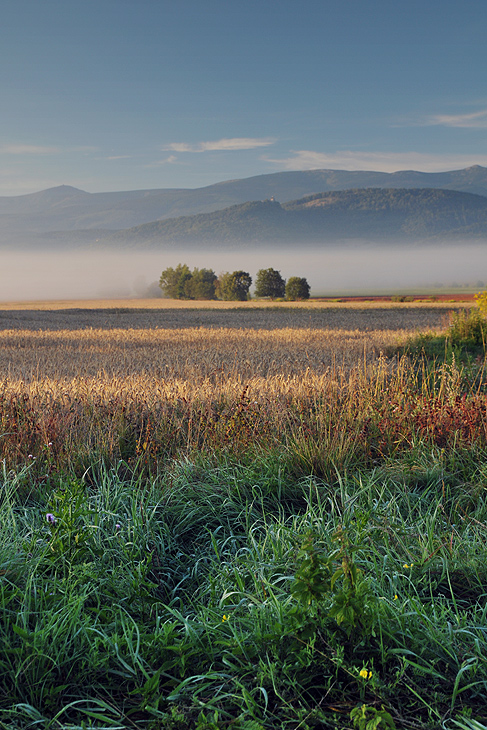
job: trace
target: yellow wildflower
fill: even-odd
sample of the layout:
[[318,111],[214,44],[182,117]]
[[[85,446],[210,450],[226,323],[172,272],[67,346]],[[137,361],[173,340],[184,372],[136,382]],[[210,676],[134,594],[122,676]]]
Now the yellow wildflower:
[[398,600],[398,596],[396,593],[394,596],[394,600],[393,598],[394,601]]
[[364,669],[361,670],[359,674],[364,679],[370,679],[372,676],[372,672],[364,668]]
[[222,622],[226,622],[225,621],[229,620],[229,615],[225,615],[225,613],[222,618]]

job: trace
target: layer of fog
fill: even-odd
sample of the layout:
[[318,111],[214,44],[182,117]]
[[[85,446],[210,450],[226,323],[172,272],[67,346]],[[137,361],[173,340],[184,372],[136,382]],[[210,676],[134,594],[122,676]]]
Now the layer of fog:
[[314,295],[338,294],[350,291],[394,291],[439,285],[448,286],[471,285],[481,287],[487,279],[487,245],[463,245],[387,249],[370,245],[356,249],[302,250],[280,252],[276,249],[259,251],[222,253],[213,251],[201,252],[180,250],[175,253],[140,253],[88,252],[2,253],[2,265],[0,269],[0,301],[107,298],[145,296],[151,283],[153,292],[162,270],[181,262],[193,267],[213,269],[216,273],[241,269],[249,272],[254,279],[259,268],[272,267],[279,270],[284,278],[302,276],[307,278]]

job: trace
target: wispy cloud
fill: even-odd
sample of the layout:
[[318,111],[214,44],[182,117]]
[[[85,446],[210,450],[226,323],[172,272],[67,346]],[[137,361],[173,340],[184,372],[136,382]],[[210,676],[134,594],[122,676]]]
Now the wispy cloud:
[[487,129],[487,108],[473,113],[452,115],[445,114],[433,115],[426,118],[425,125],[434,125],[460,128]]
[[407,115],[396,120],[392,125],[394,127],[417,127],[440,126],[453,128],[476,129],[487,129],[487,109],[482,109],[474,112],[457,114]]
[[277,139],[267,137],[269,138],[232,138],[228,139],[224,138],[217,141],[200,143],[203,151],[212,150],[245,150],[269,146],[275,143]]
[[180,153],[191,152],[220,151],[231,151],[246,150],[269,146],[276,142],[275,138],[268,137],[264,138],[224,138],[213,141],[200,142],[195,144],[181,143],[172,143],[162,148],[165,151],[171,151]]
[[35,145],[21,144],[13,144],[9,145],[4,145],[0,146],[0,154],[19,155],[39,155],[56,154],[62,151],[57,147],[52,147]]
[[105,159],[109,161],[119,160],[126,159],[132,159],[133,156],[131,155],[116,155],[112,156],[109,156],[102,159]]
[[180,153],[183,152],[188,152],[199,151],[194,149],[191,145],[184,143],[172,143],[162,148],[163,151],[171,151]]
[[307,150],[292,151],[290,156],[280,159],[263,158],[285,170],[331,169],[392,172],[402,170],[417,170],[427,172],[437,172],[465,168],[476,164],[487,166],[487,155],[462,155],[458,154],[444,155],[415,152],[366,152],[345,150],[332,153],[324,153]]
[[17,144],[10,144],[0,145],[0,154],[15,156],[34,156],[55,155],[69,153],[80,153],[86,156],[98,151],[98,148],[93,146],[76,146],[70,147],[48,146],[28,144],[19,143]]
[[160,160],[144,165],[145,168],[150,168],[159,167],[164,165],[179,164],[186,164],[179,161],[178,157],[175,155],[169,155],[167,158]]

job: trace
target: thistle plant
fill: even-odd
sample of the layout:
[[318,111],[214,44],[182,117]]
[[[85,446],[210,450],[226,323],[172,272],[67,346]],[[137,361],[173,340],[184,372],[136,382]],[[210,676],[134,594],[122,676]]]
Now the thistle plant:
[[84,487],[76,481],[72,481],[68,486],[56,490],[51,496],[49,502],[49,509],[46,513],[45,518],[47,522],[50,535],[48,543],[49,549],[47,555],[51,560],[59,558],[71,564],[75,559],[83,559],[88,551],[92,530],[87,523],[87,518],[93,514],[88,505]]

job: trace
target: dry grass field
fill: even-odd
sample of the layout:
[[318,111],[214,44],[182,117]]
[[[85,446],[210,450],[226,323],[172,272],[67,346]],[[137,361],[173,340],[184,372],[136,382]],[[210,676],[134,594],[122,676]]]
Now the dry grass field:
[[[95,299],[73,300],[46,300],[6,301],[0,302],[0,311],[22,311],[31,310],[44,311],[69,310],[128,310],[175,310],[188,309],[193,310],[276,309],[301,309],[356,308],[360,309],[375,308],[397,308],[399,304],[386,297],[346,297],[342,298],[311,299],[307,301],[283,302],[276,302],[268,300],[252,300],[243,302],[214,300],[201,302],[160,298]],[[471,307],[474,303],[472,295],[465,294],[435,296],[433,297],[415,298],[414,301],[400,302],[401,309],[414,308],[412,309],[429,308],[448,309],[454,306]]]
[[127,390],[153,399],[160,397],[161,389],[166,393],[183,392],[194,397],[203,384],[233,389],[251,381],[261,390],[268,379],[320,378],[337,369],[351,370],[370,363],[413,331],[438,328],[446,322],[448,309],[443,305],[413,307],[409,304],[389,306],[269,306],[263,307],[199,308],[191,307],[142,309],[134,308],[97,308],[0,310],[0,374],[6,388],[41,388],[40,383],[61,384],[64,390],[84,383],[90,392],[122,393]]
[[79,376],[150,374],[162,378],[205,378],[216,370],[232,371],[246,377],[274,374],[293,374],[309,368],[320,373],[332,364],[354,364],[366,354],[378,353],[411,332],[444,326],[453,305],[438,304],[428,305],[360,303],[360,306],[328,303],[256,306],[251,302],[239,307],[205,306],[230,304],[225,302],[210,302],[198,308],[194,302],[179,302],[183,306],[143,308],[131,307],[42,308],[33,304],[30,309],[0,309],[0,373],[13,378],[49,377],[56,378]]
[[[9,463],[46,457],[46,444],[51,443],[49,457],[69,461],[69,454],[83,454],[87,461],[95,453],[104,453],[110,458],[135,458],[146,452],[153,456],[227,444],[243,448],[251,444],[278,443],[296,426],[296,413],[309,412],[310,404],[332,399],[336,408],[350,410],[346,420],[352,423],[358,402],[364,409],[378,361],[381,379],[392,364],[380,357],[414,331],[444,327],[451,305],[397,304],[384,306],[330,304],[229,307],[196,307],[193,301],[192,307],[135,308],[131,307],[42,309],[0,309],[0,377],[2,381],[1,454]],[[339,405],[338,390],[349,405]]]

